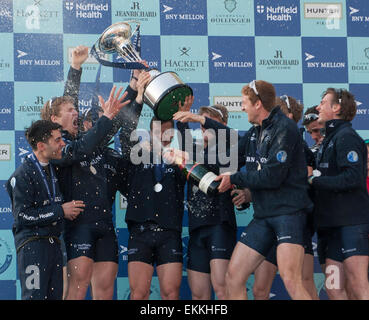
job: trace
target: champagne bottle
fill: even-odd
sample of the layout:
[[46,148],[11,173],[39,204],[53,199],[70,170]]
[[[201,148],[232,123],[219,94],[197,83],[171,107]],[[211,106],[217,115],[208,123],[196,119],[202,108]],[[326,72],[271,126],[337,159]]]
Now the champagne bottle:
[[218,192],[218,187],[221,183],[218,181],[214,181],[217,176],[216,174],[210,171],[204,166],[196,162],[187,163],[185,159],[181,156],[175,155],[174,162],[180,169],[185,176],[187,180],[199,188],[203,192],[208,195],[215,196]]
[[[238,211],[242,211],[248,209],[250,206],[250,202],[245,202],[238,206],[235,206]],[[232,187],[233,191],[235,189],[241,189],[241,188],[235,185],[233,185]],[[234,193],[232,197],[233,198],[237,196],[238,194],[239,193]]]

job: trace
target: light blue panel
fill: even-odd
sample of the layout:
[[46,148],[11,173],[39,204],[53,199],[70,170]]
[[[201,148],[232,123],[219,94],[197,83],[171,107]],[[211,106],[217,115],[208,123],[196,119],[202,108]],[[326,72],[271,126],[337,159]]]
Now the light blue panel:
[[368,84],[369,80],[369,39],[367,38],[352,37],[347,39],[348,53],[348,59],[349,69],[348,67],[349,75],[349,83],[359,83]]
[[111,0],[112,14],[112,23],[120,22],[121,21],[134,20],[139,22],[141,26],[140,28],[141,34],[146,35],[156,35],[160,34],[160,26],[159,1],[155,0],[134,1]]
[[216,103],[221,104],[227,107],[229,114],[228,126],[235,129],[245,131],[249,129],[251,125],[248,121],[247,114],[241,110],[241,104],[242,100],[241,91],[242,87],[246,84],[212,83],[209,85],[210,99],[211,105]]
[[0,80],[3,81],[13,81],[14,79],[14,60],[13,53],[14,49],[13,40],[13,34],[9,33],[2,33],[1,35],[1,39],[0,62]]
[[13,6],[14,12],[13,25],[15,33],[63,33],[62,0],[45,1],[23,0],[13,0]]
[[301,42],[300,37],[255,37],[256,73],[256,78],[259,80],[263,80],[275,83],[294,83],[302,82]]
[[316,84],[303,84],[303,95],[304,107],[306,111],[306,109],[315,105],[319,105],[322,98],[322,94],[327,88],[331,87],[339,89],[341,88],[348,89],[348,84],[343,83],[341,84],[333,83],[335,84],[322,84],[318,83]]
[[15,91],[15,130],[23,130],[31,125],[32,121],[40,119],[40,111],[45,103],[51,98],[55,96],[59,96],[63,95],[64,87],[64,82],[45,82],[41,83],[35,82],[15,82],[14,93]]
[[300,0],[301,14],[301,36],[317,36],[324,37],[345,36],[347,35],[346,12],[346,0],[329,0],[322,2],[318,2],[315,0]]
[[191,82],[192,83],[205,83],[209,82],[208,50],[208,38],[205,36],[199,36],[195,37],[191,36],[161,36],[161,62],[162,72],[167,71],[175,71],[185,83]]
[[[89,47],[89,52],[97,40],[99,36],[98,35],[82,34],[64,34],[64,45],[63,49],[64,59],[64,78],[67,79],[67,75],[72,61],[72,52],[75,47],[82,45]],[[82,73],[81,82],[95,82],[97,71],[99,67],[99,64],[95,58],[90,54],[88,58],[82,66]],[[107,67],[102,66],[100,78],[100,82],[113,82],[113,68]],[[103,59],[111,61],[113,56],[107,54],[103,56]]]
[[14,238],[11,230],[0,230],[0,280],[16,280],[16,252],[14,242]]
[[207,0],[208,24],[208,35],[213,36],[254,36],[255,32],[254,23],[254,0]]

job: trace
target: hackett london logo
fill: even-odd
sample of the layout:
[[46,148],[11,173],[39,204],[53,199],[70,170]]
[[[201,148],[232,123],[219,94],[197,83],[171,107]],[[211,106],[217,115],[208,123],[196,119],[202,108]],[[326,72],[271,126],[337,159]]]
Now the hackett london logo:
[[275,53],[272,58],[268,59],[260,59],[259,62],[259,66],[264,66],[268,69],[270,70],[274,69],[283,70],[290,69],[299,65],[300,61],[297,59],[288,59],[284,58],[284,54],[282,50],[277,49],[276,51],[275,49]]
[[182,71],[198,71],[199,68],[204,68],[208,62],[204,60],[191,60],[186,59],[186,57],[191,58],[190,53],[191,47],[187,46],[182,46],[178,48],[179,52],[179,58],[181,59],[165,59],[164,64],[164,68],[169,68],[177,72]]
[[41,22],[48,22],[59,17],[60,15],[59,11],[55,10],[50,10],[44,6],[44,0],[34,0],[34,5],[29,5],[23,9],[19,9],[15,10],[14,15],[15,18],[25,18],[25,25],[28,30],[32,30],[33,29],[38,30],[41,28],[40,25]]
[[118,10],[114,13],[116,17],[131,18],[139,19],[141,21],[147,21],[150,19],[148,18],[153,18],[157,17],[158,13],[155,11],[145,10],[144,3],[144,1],[136,1],[132,3],[132,4],[129,8],[129,9],[122,11]]

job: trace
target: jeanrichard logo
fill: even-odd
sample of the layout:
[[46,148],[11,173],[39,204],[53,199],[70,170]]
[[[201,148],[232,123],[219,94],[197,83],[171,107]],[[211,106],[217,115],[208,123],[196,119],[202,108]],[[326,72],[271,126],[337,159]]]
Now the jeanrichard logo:
[[149,17],[150,18],[154,18],[159,14],[155,11],[145,10],[144,3],[145,5],[144,1],[136,1],[131,3],[133,4],[130,6],[125,7],[124,10],[118,10],[114,13],[116,17],[131,18],[139,19],[141,21],[147,21]]

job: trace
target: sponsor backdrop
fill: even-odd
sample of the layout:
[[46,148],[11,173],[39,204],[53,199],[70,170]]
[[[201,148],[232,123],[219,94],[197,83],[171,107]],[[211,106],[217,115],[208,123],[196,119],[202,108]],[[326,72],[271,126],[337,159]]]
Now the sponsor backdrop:
[[[91,47],[105,28],[113,23],[124,20],[136,20],[141,22],[142,46],[142,56],[150,65],[164,71],[174,71],[195,90],[194,111],[200,106],[218,103],[225,105],[230,110],[229,125],[243,131],[247,130],[249,126],[246,115],[241,112],[241,86],[254,79],[263,79],[275,83],[279,95],[289,94],[304,102],[305,108],[318,104],[323,90],[329,86],[349,89],[355,94],[358,107],[358,115],[352,124],[365,139],[369,137],[368,125],[369,91],[367,82],[369,78],[369,3],[363,0],[339,0],[327,1],[305,0],[67,0],[1,0],[0,5],[0,185],[0,299],[19,299],[20,291],[16,267],[16,257],[11,230],[12,220],[11,204],[3,187],[5,182],[29,151],[24,135],[24,128],[39,117],[44,102],[52,96],[61,95],[69,66],[72,49],[79,44]],[[127,273],[127,241],[128,233],[124,219],[126,203],[122,197],[118,196],[115,205],[114,216],[119,242],[119,272],[116,282],[115,299],[128,299],[130,294]],[[91,56],[83,67],[81,91],[79,102],[81,111],[90,106],[93,97],[98,63]],[[129,79],[129,71],[102,67],[100,93],[106,98],[112,85],[126,86]],[[289,299],[278,275],[272,287],[271,299]],[[245,212],[237,212],[237,220],[240,232],[252,217],[252,209]],[[321,297],[326,298],[323,287],[324,279],[317,262],[314,277]],[[191,299],[185,266],[181,290],[181,299]],[[140,121],[140,128],[146,128],[152,115],[151,111],[146,105]],[[155,274],[152,284],[150,299],[160,299],[158,280]],[[187,216],[184,216],[183,243],[186,252],[188,240]],[[252,299],[253,276],[246,285]]]

